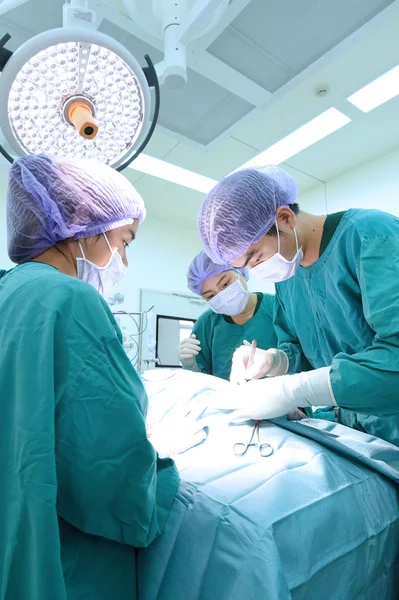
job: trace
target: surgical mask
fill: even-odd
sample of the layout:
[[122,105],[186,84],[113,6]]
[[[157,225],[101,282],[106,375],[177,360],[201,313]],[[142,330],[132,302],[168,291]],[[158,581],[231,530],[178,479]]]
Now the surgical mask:
[[104,267],[100,267],[90,261],[86,258],[80,241],[79,245],[83,258],[77,258],[77,274],[78,278],[92,285],[99,293],[103,295],[114,287],[122,280],[128,270],[123,263],[122,258],[117,249],[113,250],[110,245],[107,236],[103,234],[111,253],[111,257],[109,261]]
[[280,236],[278,226],[276,221],[277,236],[278,238],[278,251],[269,259],[251,269],[251,273],[255,275],[257,278],[267,280],[271,282],[276,283],[286,280],[294,276],[299,266],[303,259],[303,249],[298,247],[298,240],[296,230],[294,227],[294,232],[296,244],[296,253],[292,260],[290,261],[284,258],[280,253]]
[[249,297],[249,291],[245,289],[238,277],[235,282],[220,292],[207,303],[214,313],[230,316],[236,316],[242,313],[245,309],[248,303]]

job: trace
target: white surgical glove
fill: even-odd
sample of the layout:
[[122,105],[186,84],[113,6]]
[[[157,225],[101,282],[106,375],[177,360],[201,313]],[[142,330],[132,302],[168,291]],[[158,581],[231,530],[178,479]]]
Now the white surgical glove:
[[237,349],[234,353],[232,361],[232,368],[230,378],[231,383],[241,384],[249,380],[256,379],[260,379],[266,376],[273,377],[286,374],[288,370],[289,362],[287,355],[283,351],[276,349],[262,350],[257,347],[252,365],[248,367],[248,364],[251,352],[251,345],[245,341],[243,345]]
[[181,341],[178,347],[178,356],[181,363],[184,369],[188,369],[190,370],[195,369],[196,365],[195,357],[201,350],[200,341],[195,338],[197,337],[193,334],[192,336]]
[[221,393],[212,400],[212,408],[223,410],[234,410],[230,420],[236,422],[252,419],[256,420],[271,419],[285,415],[298,408],[310,406],[317,406],[336,405],[330,382],[330,366],[297,374],[251,381],[244,385],[231,387],[227,393]]
[[180,454],[200,444],[206,440],[209,430],[206,419],[199,419],[209,405],[209,401],[206,397],[197,401],[193,400],[188,404],[177,405],[163,418],[161,422],[152,426],[147,432],[148,438],[158,453],[161,458],[172,457],[177,454]]

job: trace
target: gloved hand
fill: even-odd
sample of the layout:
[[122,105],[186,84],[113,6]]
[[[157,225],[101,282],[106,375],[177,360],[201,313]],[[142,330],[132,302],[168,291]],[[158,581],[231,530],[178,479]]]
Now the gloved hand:
[[231,383],[241,384],[253,379],[260,379],[266,376],[273,377],[287,374],[289,363],[287,355],[283,351],[275,349],[264,350],[256,348],[254,360],[251,366],[248,369],[248,363],[251,352],[251,345],[245,340],[244,344],[235,351],[232,360],[232,368],[230,378]]
[[209,405],[208,395],[197,401],[193,400],[188,404],[176,405],[160,422],[147,430],[147,436],[161,458],[172,457],[177,454],[182,453],[200,444],[206,440],[209,429],[207,425],[207,421],[199,418],[205,411]]
[[195,356],[201,351],[200,341],[195,338],[197,337],[193,334],[192,336],[181,341],[178,347],[178,356],[181,363],[184,369],[195,369],[196,364]]
[[251,381],[246,384],[230,388],[228,392],[220,394],[210,401],[212,408],[222,410],[234,410],[229,421],[239,422],[252,419],[256,420],[271,419],[285,415],[298,408],[309,406],[322,406],[336,404],[332,391],[330,381],[330,367],[325,367],[316,370],[297,374]]

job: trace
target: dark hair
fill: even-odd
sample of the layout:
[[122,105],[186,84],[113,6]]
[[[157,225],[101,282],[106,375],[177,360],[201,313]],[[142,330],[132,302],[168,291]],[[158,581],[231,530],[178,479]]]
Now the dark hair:
[[[288,206],[288,208],[290,208],[295,215],[299,215],[298,214],[300,210],[299,207],[300,206],[296,203],[293,204]],[[277,225],[273,224],[269,231],[268,230],[267,235],[276,236],[277,236],[277,231],[276,226]]]

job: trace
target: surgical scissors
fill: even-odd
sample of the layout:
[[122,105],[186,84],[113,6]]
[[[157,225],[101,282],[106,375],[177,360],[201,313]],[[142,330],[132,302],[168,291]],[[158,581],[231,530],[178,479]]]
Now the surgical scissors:
[[[247,444],[243,442],[238,442],[234,444],[233,449],[235,456],[241,456],[245,455],[249,447],[253,446],[258,448],[261,457],[267,457],[273,455],[273,449],[269,443],[260,443],[259,425],[259,421],[255,421],[254,426],[252,430],[251,436]],[[257,439],[254,440],[255,434]]]

